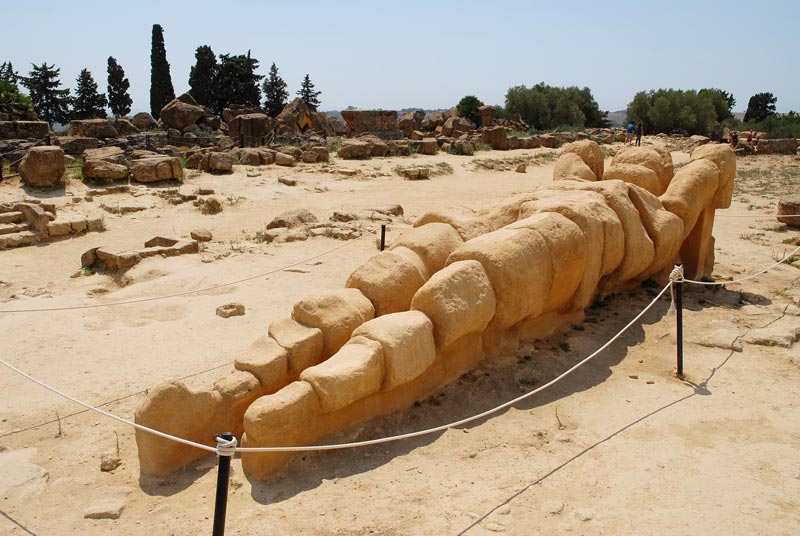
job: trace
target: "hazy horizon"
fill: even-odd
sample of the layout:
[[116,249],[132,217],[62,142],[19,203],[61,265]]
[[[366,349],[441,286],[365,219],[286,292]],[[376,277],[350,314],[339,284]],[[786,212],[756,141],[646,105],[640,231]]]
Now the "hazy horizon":
[[664,88],[686,89],[719,88],[735,94],[734,112],[744,112],[752,94],[767,91],[776,95],[778,112],[800,111],[799,75],[795,67],[800,38],[793,27],[800,18],[800,3],[781,1],[762,3],[732,1],[724,4],[677,1],[665,6],[624,1],[612,6],[587,3],[558,4],[510,0],[501,6],[445,0],[434,4],[412,0],[400,4],[342,0],[335,4],[307,0],[301,10],[284,3],[266,6],[254,1],[229,2],[223,6],[204,0],[187,3],[159,3],[148,0],[129,5],[77,0],[71,3],[49,2],[4,5],[5,19],[16,23],[5,27],[0,61],[11,61],[20,74],[27,75],[32,63],[48,62],[61,69],[61,86],[73,89],[80,69],[89,68],[102,93],[106,91],[106,64],[108,56],[116,57],[130,81],[133,112],[149,110],[151,25],[162,25],[175,93],[187,92],[189,73],[197,46],[209,44],[215,53],[250,54],[261,62],[257,73],[265,75],[274,61],[293,99],[306,72],[321,93],[322,110],[340,110],[352,105],[361,109],[451,108],[465,95],[473,94],[487,104],[503,104],[508,87],[533,84],[543,81],[549,85],[589,87],[601,109],[612,112],[625,109],[637,91]]

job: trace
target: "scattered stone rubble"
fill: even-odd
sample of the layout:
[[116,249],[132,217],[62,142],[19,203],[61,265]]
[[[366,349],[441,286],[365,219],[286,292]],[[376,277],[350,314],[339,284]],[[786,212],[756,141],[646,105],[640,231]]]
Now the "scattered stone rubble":
[[31,245],[54,238],[87,232],[104,230],[105,226],[102,216],[64,215],[57,217],[56,205],[36,200],[29,200],[25,202],[10,204],[0,204],[0,250],[15,247]]
[[161,236],[157,236],[145,242],[143,249],[123,251],[108,247],[98,247],[87,250],[81,257],[81,264],[83,268],[97,271],[112,272],[125,271],[136,265],[145,258],[156,256],[168,257],[199,252],[198,240]]

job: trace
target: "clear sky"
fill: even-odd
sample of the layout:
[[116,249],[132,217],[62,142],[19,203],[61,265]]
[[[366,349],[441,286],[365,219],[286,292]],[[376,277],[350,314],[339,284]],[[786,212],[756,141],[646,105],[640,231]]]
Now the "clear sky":
[[724,1],[527,1],[507,0],[488,2],[439,0],[367,1],[209,1],[135,0],[1,1],[0,62],[8,60],[24,75],[33,63],[47,62],[61,68],[61,84],[74,89],[79,71],[87,67],[105,93],[107,56],[115,56],[130,80],[134,112],[149,110],[150,48],[152,24],[164,27],[167,54],[176,95],[186,91],[196,47],[206,44],[217,53],[250,53],[261,62],[259,73],[264,75],[274,61],[293,95],[306,72],[321,93],[322,110],[348,107],[396,109],[409,107],[444,108],[454,106],[463,95],[473,94],[488,104],[502,104],[508,87],[537,84],[589,86],[602,109],[612,111],[624,109],[637,91],[662,88],[697,89],[714,86],[733,93],[737,101],[733,111],[745,111],[750,95],[767,90],[776,96],[778,111],[800,110],[800,30],[800,0]]

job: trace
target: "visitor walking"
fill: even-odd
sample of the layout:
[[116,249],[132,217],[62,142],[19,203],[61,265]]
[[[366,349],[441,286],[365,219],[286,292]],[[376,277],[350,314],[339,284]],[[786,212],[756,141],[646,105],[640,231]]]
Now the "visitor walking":
[[626,136],[625,140],[626,144],[631,144],[633,140],[634,125],[633,122],[629,122],[626,128]]
[[642,122],[638,122],[636,126],[636,146],[641,146],[641,140],[643,133],[643,126]]

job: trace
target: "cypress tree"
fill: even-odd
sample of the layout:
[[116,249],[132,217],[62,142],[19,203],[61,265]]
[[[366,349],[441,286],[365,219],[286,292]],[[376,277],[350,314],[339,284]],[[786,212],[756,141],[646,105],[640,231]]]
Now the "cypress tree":
[[297,93],[305,103],[311,110],[316,111],[320,103],[318,97],[321,93],[321,91],[314,91],[314,85],[310,80],[310,76],[306,74],[301,85],[301,89]]
[[18,74],[14,70],[12,63],[9,61],[7,62],[3,62],[0,66],[0,80],[16,86],[19,78]]
[[216,89],[215,85],[218,74],[219,68],[214,52],[209,46],[204,45],[197,48],[195,53],[196,63],[191,69],[189,78],[190,94],[199,104],[207,106],[212,106],[216,99]]
[[71,100],[69,89],[59,89],[61,84],[58,78],[61,70],[52,65],[48,66],[45,61],[40,65],[33,65],[28,77],[21,79],[23,84],[27,88],[37,116],[49,123],[67,123],[70,118],[69,107]]
[[107,81],[108,106],[115,117],[119,117],[127,115],[131,111],[132,100],[128,92],[130,85],[123,69],[117,62],[115,58],[109,56],[107,63],[107,72],[108,76]]
[[158,24],[154,24],[152,30],[151,53],[151,76],[150,103],[151,115],[156,119],[159,119],[161,108],[175,98],[169,67],[167,60],[163,34],[163,28]]
[[279,115],[287,103],[288,96],[287,85],[283,79],[278,74],[278,70],[274,62],[273,62],[270,68],[268,76],[263,85],[263,89],[265,97],[264,108],[267,114],[272,117]]
[[106,95],[98,93],[98,86],[91,74],[87,69],[83,69],[80,73],[77,79],[77,84],[71,117],[73,119],[86,119],[105,118],[107,115],[105,109],[108,103]]

